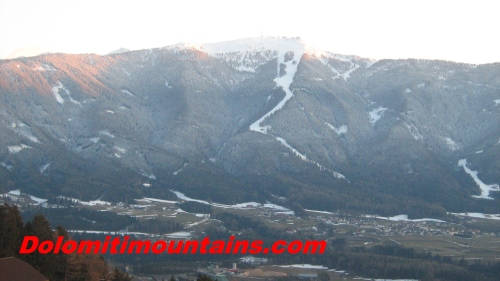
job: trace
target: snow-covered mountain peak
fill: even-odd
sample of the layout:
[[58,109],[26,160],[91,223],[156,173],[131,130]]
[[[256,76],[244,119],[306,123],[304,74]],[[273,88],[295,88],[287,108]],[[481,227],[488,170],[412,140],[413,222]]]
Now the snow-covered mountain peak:
[[306,44],[299,38],[268,37],[254,37],[252,38],[246,38],[230,41],[203,44],[201,50],[213,56],[222,54],[237,53],[252,53],[270,51],[283,52],[304,50]]
[[268,37],[255,37],[253,38],[247,38],[230,41],[204,44],[199,46],[199,50],[204,52],[214,57],[223,59],[238,71],[255,72],[257,68],[273,59],[280,58],[284,58],[288,52],[297,62],[301,59],[291,54],[298,54],[302,55],[305,49],[305,43],[298,38]]

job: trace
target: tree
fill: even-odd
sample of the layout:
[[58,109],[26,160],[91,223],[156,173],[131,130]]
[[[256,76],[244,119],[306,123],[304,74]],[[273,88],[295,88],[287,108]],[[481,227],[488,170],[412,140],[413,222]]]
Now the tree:
[[201,275],[201,274],[197,277],[196,281],[215,281],[215,280],[206,275]]
[[19,211],[16,205],[12,206],[12,207],[7,204],[2,205],[4,206],[0,206],[0,257],[7,257],[16,256],[22,242],[22,238],[23,224],[21,216]]
[[[56,262],[55,254],[51,253],[47,254],[42,254],[36,251],[34,253],[27,255],[22,256],[26,262],[30,264],[36,269],[50,280],[55,280]],[[35,215],[31,221],[27,222],[24,228],[24,236],[37,236],[40,242],[50,240],[55,243],[55,238],[48,221],[43,215]]]

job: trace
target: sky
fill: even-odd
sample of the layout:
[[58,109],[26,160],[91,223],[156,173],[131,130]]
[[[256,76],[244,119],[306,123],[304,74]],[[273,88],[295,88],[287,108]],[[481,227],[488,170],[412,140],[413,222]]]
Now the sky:
[[478,64],[500,62],[500,40],[498,30],[500,23],[496,1],[399,0],[345,1],[324,0],[292,1],[267,0],[237,1],[208,0],[202,1],[157,1],[143,0],[139,1],[89,0],[85,1],[63,0],[0,0],[0,59],[35,55],[46,52],[83,53],[105,54],[122,47],[134,50],[167,46],[181,42],[210,43],[250,37],[271,36],[299,37],[308,44],[327,51],[375,59],[400,58],[437,59]]

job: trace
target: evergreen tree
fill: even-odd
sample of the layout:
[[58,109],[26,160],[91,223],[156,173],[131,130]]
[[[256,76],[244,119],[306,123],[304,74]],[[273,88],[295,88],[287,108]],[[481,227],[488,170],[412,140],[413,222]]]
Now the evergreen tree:
[[20,248],[22,241],[23,222],[22,221],[21,215],[16,205],[12,206],[12,207],[6,204],[2,205],[4,206],[0,206],[0,257],[9,257],[16,256]]
[[121,271],[116,267],[115,267],[113,272],[113,276],[111,280],[112,281],[130,281],[133,279],[127,274],[129,273],[124,273]]
[[[30,264],[50,280],[54,280],[55,278],[56,259],[53,253],[46,254],[42,254],[36,251],[31,254],[27,255],[23,255],[24,260]],[[32,220],[27,223],[24,228],[24,236],[37,236],[40,242],[40,243],[47,240],[51,240],[55,243],[54,235],[52,231],[49,223],[46,218],[42,215],[35,215]]]

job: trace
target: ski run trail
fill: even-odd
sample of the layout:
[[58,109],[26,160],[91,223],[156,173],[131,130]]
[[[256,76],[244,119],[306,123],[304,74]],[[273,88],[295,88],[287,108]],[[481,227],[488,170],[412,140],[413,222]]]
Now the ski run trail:
[[[277,76],[274,80],[277,87],[281,87],[284,91],[286,95],[275,107],[259,119],[250,125],[250,130],[253,131],[274,137],[274,138],[291,151],[303,161],[317,165],[322,170],[330,171],[336,178],[348,180],[345,176],[340,173],[331,170],[312,160],[308,159],[306,155],[301,153],[293,147],[283,138],[274,135],[268,132],[269,126],[262,126],[261,123],[266,119],[282,108],[294,95],[289,86],[293,83],[293,79],[297,70],[298,65],[302,56],[305,52],[305,46],[300,40],[286,40],[278,50],[277,67]],[[284,76],[280,76],[280,67],[283,63],[286,67]]]

